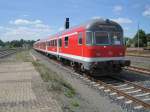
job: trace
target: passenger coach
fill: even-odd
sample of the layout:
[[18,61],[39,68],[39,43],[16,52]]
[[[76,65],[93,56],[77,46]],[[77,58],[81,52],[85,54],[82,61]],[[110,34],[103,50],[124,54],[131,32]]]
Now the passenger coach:
[[126,49],[123,43],[123,30],[119,24],[115,22],[108,19],[105,20],[101,19],[96,19],[89,21],[86,23],[75,27],[69,28],[69,20],[67,17],[66,22],[66,30],[58,33],[54,35],[52,35],[45,39],[37,41],[34,45],[34,49],[46,53],[47,55],[51,57],[55,57],[64,63],[70,63],[71,66],[76,69],[95,75],[100,75],[105,73],[109,74],[116,73],[120,72],[124,66],[128,66],[130,65],[130,61],[125,59],[125,51]]

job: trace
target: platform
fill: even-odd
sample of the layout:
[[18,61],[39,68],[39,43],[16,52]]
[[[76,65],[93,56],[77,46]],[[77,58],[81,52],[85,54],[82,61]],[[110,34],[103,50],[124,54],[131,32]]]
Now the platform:
[[52,95],[49,93],[47,91],[39,74],[34,68],[31,62],[13,62],[9,63],[4,62],[6,63],[0,63],[0,112],[61,112],[61,110],[56,100],[52,99]]

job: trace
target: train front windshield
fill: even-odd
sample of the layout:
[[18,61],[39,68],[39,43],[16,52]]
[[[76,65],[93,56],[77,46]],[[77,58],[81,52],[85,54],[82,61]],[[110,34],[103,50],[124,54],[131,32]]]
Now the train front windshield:
[[117,32],[111,32],[109,36],[111,40],[111,43],[114,45],[122,45],[123,43],[123,37],[121,33]]
[[89,45],[122,45],[123,43],[123,41],[122,34],[118,32],[105,32],[97,31],[95,32],[87,32],[86,39],[86,44]]
[[94,32],[94,44],[99,45],[104,45],[105,43],[105,45],[109,44],[109,37],[107,32]]

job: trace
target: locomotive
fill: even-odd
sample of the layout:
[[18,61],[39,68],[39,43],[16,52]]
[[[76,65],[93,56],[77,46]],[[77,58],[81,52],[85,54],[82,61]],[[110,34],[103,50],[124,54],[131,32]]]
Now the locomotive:
[[120,73],[122,71],[122,67],[131,65],[130,64],[130,60],[125,59],[125,51],[126,49],[123,42],[123,30],[121,26],[117,23],[111,20],[107,19],[94,19],[87,22],[71,28],[69,28],[69,18],[66,18],[65,26],[65,30],[60,32],[53,35],[48,36],[46,39],[42,39],[34,43],[33,48],[36,50],[44,53],[51,57],[55,57],[56,58],[63,63],[69,63],[75,70],[79,70],[83,72],[87,72],[91,74],[101,76],[99,75],[108,74]]

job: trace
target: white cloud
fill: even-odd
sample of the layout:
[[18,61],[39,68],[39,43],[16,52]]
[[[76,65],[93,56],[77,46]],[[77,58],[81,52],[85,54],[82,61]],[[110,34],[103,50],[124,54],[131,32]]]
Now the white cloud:
[[66,29],[64,27],[60,27],[58,30],[58,31],[62,31]]
[[120,18],[112,19],[112,20],[120,24],[129,24],[133,22],[131,19],[127,18],[123,18],[119,17]]
[[103,19],[103,18],[99,16],[96,16],[92,17],[92,19]]
[[117,5],[113,7],[113,11],[116,13],[120,13],[123,9],[123,6],[119,5]]
[[144,11],[143,14],[143,16],[147,16],[150,17],[150,6],[147,6]]
[[0,29],[3,29],[5,27],[1,26],[0,25]]
[[13,21],[11,21],[9,25],[6,26],[8,27],[2,26],[0,27],[1,31],[0,36],[3,41],[7,41],[16,40],[23,38],[23,39],[28,40],[34,39],[35,40],[46,37],[51,34],[53,30],[52,30],[50,26],[45,24],[40,20],[33,20],[33,21],[25,19],[17,19]]
[[33,40],[31,39],[35,40],[41,38],[43,38],[47,36],[51,33],[51,29],[36,28],[34,27],[35,28],[24,27],[20,27],[14,28],[12,27],[11,29],[6,31],[6,32],[0,35],[1,39],[5,40],[3,41],[17,40],[22,38],[26,40]]
[[19,25],[28,25],[41,24],[43,22],[40,20],[35,20],[33,21],[25,19],[17,19],[13,21],[11,19],[10,24]]

